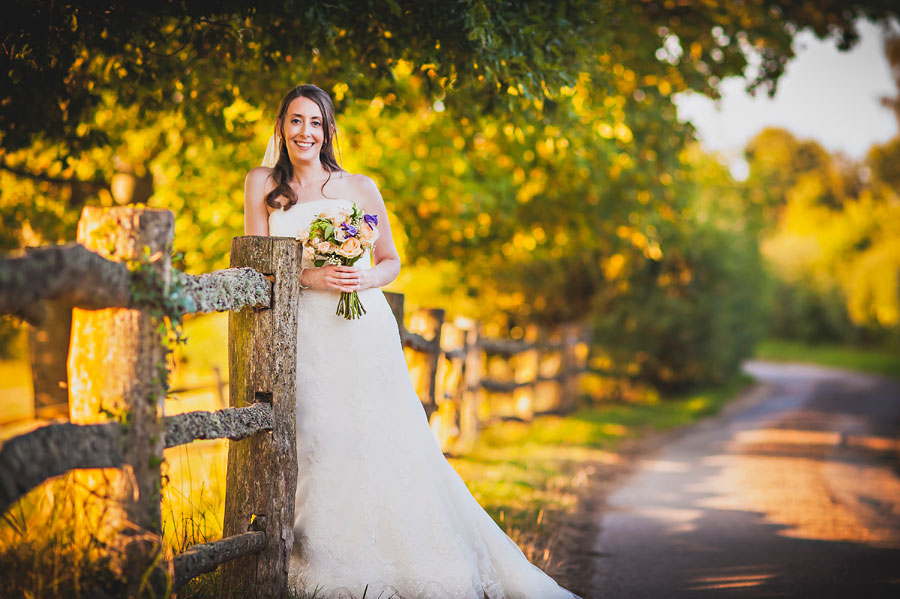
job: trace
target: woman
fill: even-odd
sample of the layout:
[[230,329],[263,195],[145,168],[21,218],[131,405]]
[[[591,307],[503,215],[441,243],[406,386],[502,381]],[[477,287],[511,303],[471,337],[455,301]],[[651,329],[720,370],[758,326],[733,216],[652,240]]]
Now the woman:
[[[492,599],[574,597],[532,564],[477,503],[442,454],[430,430],[421,404],[412,386],[401,347],[397,324],[380,287],[397,278],[400,265],[383,199],[371,178],[344,172],[334,157],[335,118],[330,96],[311,84],[292,89],[283,99],[275,122],[274,149],[261,166],[248,173],[245,186],[245,234],[293,237],[323,210],[356,203],[368,214],[376,215],[380,235],[372,257],[363,256],[355,267],[303,263],[299,298],[298,367],[296,415],[299,471],[296,498],[295,549],[290,574],[294,585],[319,597],[365,597]],[[354,321],[335,315],[338,294],[357,290],[367,313]]]

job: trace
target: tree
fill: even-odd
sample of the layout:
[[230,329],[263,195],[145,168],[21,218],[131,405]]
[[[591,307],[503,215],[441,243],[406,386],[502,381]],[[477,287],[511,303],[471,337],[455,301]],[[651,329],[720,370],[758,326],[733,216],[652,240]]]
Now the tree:
[[[240,96],[255,105],[270,105],[281,91],[301,79],[314,81],[331,90],[336,82],[346,83],[353,97],[368,98],[392,92],[392,69],[400,59],[410,62],[426,83],[427,91],[461,110],[475,98],[476,107],[507,106],[507,90],[514,89],[531,98],[553,97],[599,56],[608,55],[635,72],[665,78],[676,91],[689,88],[712,94],[724,76],[743,75],[751,56],[759,56],[760,66],[749,87],[774,86],[792,54],[791,41],[795,31],[810,26],[820,37],[833,36],[842,48],[850,47],[857,38],[854,20],[863,17],[881,21],[898,13],[889,1],[843,2],[838,0],[789,2],[655,2],[564,0],[558,2],[445,0],[357,0],[299,5],[292,0],[266,3],[255,8],[236,0],[212,2],[110,3],[16,0],[7,4],[3,21],[0,66],[4,88],[16,90],[0,106],[0,146],[8,151],[28,146],[37,138],[62,142],[74,152],[107,141],[109,133],[94,118],[104,92],[113,93],[117,104],[139,106],[141,118],[153,112],[177,110],[190,122],[222,134],[222,110]],[[458,89],[471,91],[471,96],[457,94]]]

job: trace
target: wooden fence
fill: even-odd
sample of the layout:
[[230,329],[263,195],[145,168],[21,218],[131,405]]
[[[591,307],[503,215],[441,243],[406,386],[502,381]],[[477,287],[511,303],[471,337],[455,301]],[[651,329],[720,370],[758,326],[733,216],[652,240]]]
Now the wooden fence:
[[[170,268],[174,216],[167,211],[122,207],[107,209],[88,207],[81,216],[76,244],[31,249],[21,258],[0,258],[0,310],[40,323],[45,300],[74,306],[68,366],[70,422],[51,424],[9,440],[0,449],[0,513],[46,479],[75,469],[118,468],[124,474],[116,481],[113,499],[124,508],[117,572],[128,582],[126,596],[162,595],[202,573],[223,566],[221,597],[277,597],[285,590],[293,541],[294,501],[297,471],[295,435],[296,365],[297,312],[291,299],[299,293],[300,248],[292,238],[238,237],[232,243],[231,268],[200,276],[185,275]],[[387,294],[405,347],[423,357],[418,373],[423,404],[441,444],[451,450],[471,444],[483,424],[503,418],[527,419],[538,413],[570,410],[577,395],[577,376],[587,365],[587,341],[579,327],[567,326],[545,334],[530,326],[519,341],[483,338],[475,321],[444,322],[443,310],[418,310],[404,327],[403,295]],[[193,546],[169,562],[161,562],[160,473],[164,449],[198,439],[229,438],[223,539]],[[160,309],[190,313],[229,310],[229,409],[164,416],[166,350],[159,321]],[[178,302],[162,305],[159,299],[172,296],[175,288]],[[506,368],[491,366],[498,359]]]
[[398,322],[403,345],[416,355],[409,358],[411,374],[434,432],[446,454],[464,452],[474,442],[480,429],[501,420],[530,420],[536,415],[565,413],[574,409],[579,395],[579,376],[588,371],[590,339],[589,328],[579,324],[565,324],[549,329],[528,325],[519,340],[485,337],[479,322],[461,318],[451,322],[444,322],[445,312],[439,309],[419,309],[410,315],[408,327],[404,325],[404,298],[401,294],[386,293]]

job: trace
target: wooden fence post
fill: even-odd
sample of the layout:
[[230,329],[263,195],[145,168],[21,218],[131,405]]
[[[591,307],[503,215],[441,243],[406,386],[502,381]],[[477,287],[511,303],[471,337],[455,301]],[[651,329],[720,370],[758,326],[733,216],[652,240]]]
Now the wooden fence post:
[[464,384],[459,409],[459,446],[461,450],[471,447],[477,438],[479,431],[479,413],[483,392],[481,385],[483,374],[483,356],[480,344],[480,324],[475,320],[458,318],[457,325],[465,331]]
[[232,242],[231,267],[249,266],[273,279],[273,302],[270,308],[260,310],[246,309],[230,312],[229,321],[230,407],[241,407],[260,401],[272,403],[274,424],[271,434],[261,434],[229,444],[224,529],[224,537],[246,532],[251,528],[265,530],[267,545],[257,556],[236,559],[223,565],[222,588],[220,596],[244,599],[248,597],[280,597],[286,590],[293,537],[297,467],[295,416],[296,389],[297,297],[300,292],[298,276],[301,258],[300,245],[290,238],[254,237],[237,237]]
[[562,352],[562,370],[563,374],[561,411],[566,412],[572,411],[577,407],[580,375],[576,374],[579,364],[577,348],[579,340],[580,324],[567,323],[561,326],[563,347]]
[[563,326],[558,324],[546,331],[545,343],[543,347],[541,360],[542,375],[548,379],[545,383],[543,389],[543,396],[540,404],[539,411],[547,413],[560,413],[565,402],[564,374],[565,368],[564,349],[565,337]]
[[[92,311],[73,309],[72,334],[68,364],[71,420],[76,423],[96,422],[113,416],[127,425],[123,472],[105,478],[91,472],[79,473],[90,490],[102,484],[111,501],[108,507],[124,506],[124,523],[121,513],[105,526],[109,529],[119,528],[124,554],[116,556],[117,567],[133,586],[139,583],[159,545],[160,522],[160,467],[163,457],[164,441],[160,418],[165,397],[161,373],[165,373],[165,353],[162,337],[147,310],[110,308]],[[166,287],[170,282],[174,214],[167,210],[154,210],[128,206],[105,208],[85,207],[77,227],[77,240],[87,248],[115,261],[142,260],[149,254],[150,267]]]
[[402,342],[404,334],[404,295],[400,293],[390,292],[384,292],[385,297],[387,300],[398,325],[401,341]]
[[427,382],[426,394],[421,399],[429,419],[437,408],[436,385],[437,372],[441,351],[441,333],[445,310],[438,308],[416,310],[411,319],[410,326],[411,332],[418,333],[431,344],[431,350],[425,357],[425,367],[423,376]]
[[532,346],[509,357],[513,367],[513,382],[518,383],[529,383],[526,385],[518,386],[513,390],[513,394],[516,416],[528,422],[533,419],[535,410],[535,401],[537,389],[537,379],[539,375],[539,353],[537,345],[539,330],[536,325],[528,324],[525,329],[524,340]]

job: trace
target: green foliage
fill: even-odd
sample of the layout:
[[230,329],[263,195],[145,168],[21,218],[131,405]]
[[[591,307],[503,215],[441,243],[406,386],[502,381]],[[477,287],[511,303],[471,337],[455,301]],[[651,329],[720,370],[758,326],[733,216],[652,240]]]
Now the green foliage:
[[[683,210],[654,228],[659,250],[620,260],[628,273],[615,283],[616,293],[609,294],[597,317],[599,337],[604,341],[603,350],[620,368],[627,367],[630,373],[667,390],[705,382],[720,382],[734,375],[742,359],[750,355],[756,342],[765,332],[767,287],[756,239],[758,217],[735,189],[725,168],[695,151],[689,182],[678,186],[677,193],[685,204]],[[630,229],[619,232],[644,246],[639,230]]]
[[857,346],[825,344],[812,345],[799,342],[780,339],[769,339],[757,346],[756,356],[763,359],[777,361],[810,363],[881,375],[900,379],[900,348],[895,348],[891,351]]
[[273,105],[281,90],[303,78],[329,89],[342,82],[354,97],[369,99],[394,92],[392,72],[398,61],[410,62],[432,98],[447,95],[448,105],[474,115],[466,106],[472,96],[480,107],[508,107],[508,90],[516,90],[528,98],[554,97],[561,86],[571,84],[601,54],[617,55],[628,68],[670,79],[676,88],[687,87],[712,94],[723,77],[744,74],[752,47],[762,62],[751,87],[774,86],[790,56],[793,32],[809,26],[821,37],[834,36],[843,49],[857,40],[854,20],[862,16],[881,21],[897,13],[889,4],[877,1],[845,3],[797,2],[761,3],[716,2],[671,4],[651,2],[566,0],[555,2],[396,0],[388,3],[360,0],[299,6],[288,0],[253,7],[233,0],[193,3],[180,1],[145,7],[139,3],[77,4],[17,0],[6,6],[1,30],[5,50],[0,56],[6,88],[18,90],[0,106],[0,145],[6,149],[25,148],[38,139],[64,142],[74,153],[110,141],[116,134],[94,120],[105,92],[114,93],[117,105],[139,107],[139,119],[175,110],[195,126],[222,134],[225,109],[242,97],[254,104]]
[[896,233],[900,224],[900,200],[893,176],[892,165],[900,147],[896,140],[872,148],[864,162],[856,163],[829,154],[814,142],[798,140],[784,130],[770,129],[757,136],[750,144],[748,152],[751,173],[745,185],[750,199],[765,207],[767,221],[761,245],[775,280],[772,333],[776,336],[811,342],[887,342],[900,337],[900,245]]

